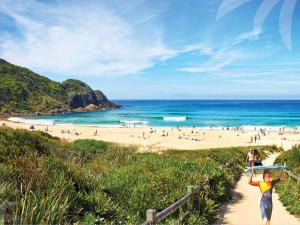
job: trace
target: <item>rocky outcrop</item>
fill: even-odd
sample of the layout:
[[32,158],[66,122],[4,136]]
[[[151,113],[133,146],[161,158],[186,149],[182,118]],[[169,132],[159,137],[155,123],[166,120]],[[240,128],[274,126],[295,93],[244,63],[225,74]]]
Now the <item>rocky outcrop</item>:
[[75,109],[81,107],[85,107],[91,104],[97,105],[96,104],[96,97],[94,93],[95,92],[87,92],[83,93],[72,93],[68,95],[68,103],[71,108]]
[[80,111],[84,111],[85,107],[88,111],[100,109],[115,108],[119,108],[120,106],[111,102],[107,98],[101,91],[97,90],[96,91],[92,91],[75,93],[70,93],[68,96],[68,103],[71,108],[76,110],[80,109]]

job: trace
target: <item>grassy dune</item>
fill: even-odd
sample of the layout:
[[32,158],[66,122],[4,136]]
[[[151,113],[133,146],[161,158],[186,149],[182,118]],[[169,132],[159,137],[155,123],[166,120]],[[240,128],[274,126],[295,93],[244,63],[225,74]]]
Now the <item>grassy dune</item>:
[[[148,208],[163,209],[184,195],[188,185],[195,185],[199,184],[209,177],[211,181],[209,188],[199,195],[195,202],[194,210],[189,219],[189,224],[211,224],[215,219],[220,205],[231,197],[231,190],[243,169],[245,157],[249,147],[204,150],[198,151],[179,151],[173,150],[167,151],[162,154],[148,153],[137,153],[135,147],[126,147],[111,143],[91,140],[83,140],[67,143],[42,132],[32,132],[7,128],[0,128],[0,202],[8,201],[13,203],[7,208],[12,217],[10,222],[20,224],[68,224],[72,223],[83,224],[102,224],[106,223],[119,224],[139,224],[145,219],[145,212]],[[276,150],[276,147],[259,147],[260,152],[268,150]],[[172,222],[173,218],[169,218],[167,222]]]
[[[280,199],[290,212],[295,215],[300,216],[300,182],[297,183],[294,179],[290,178],[287,176],[286,180],[279,185],[276,188],[280,196]],[[300,146],[295,146],[292,150],[288,151],[285,152],[276,159],[275,163],[278,164],[283,164],[286,162],[290,169],[295,175],[300,176]]]

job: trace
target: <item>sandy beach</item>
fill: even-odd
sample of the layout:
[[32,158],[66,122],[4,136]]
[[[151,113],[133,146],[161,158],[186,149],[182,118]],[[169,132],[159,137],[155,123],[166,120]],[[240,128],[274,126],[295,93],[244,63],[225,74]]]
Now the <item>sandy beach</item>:
[[[232,128],[228,129],[215,129],[191,128],[185,128],[157,127],[102,127],[92,126],[70,125],[52,125],[48,126],[44,125],[34,125],[35,130],[38,130],[46,132],[53,136],[59,137],[68,141],[72,141],[78,139],[91,139],[100,140],[130,145],[137,145],[140,151],[159,151],[167,149],[184,149],[188,150],[203,149],[223,147],[246,146],[267,145],[276,145],[282,147],[286,150],[291,148],[294,144],[300,144],[300,135],[292,130],[281,133],[275,130],[266,130],[265,135],[264,135],[257,130],[235,130]],[[29,129],[31,124],[20,123],[4,120],[0,120],[0,125],[4,125],[13,128]],[[255,139],[251,143],[251,137],[253,137],[257,134],[257,139],[255,143]]]

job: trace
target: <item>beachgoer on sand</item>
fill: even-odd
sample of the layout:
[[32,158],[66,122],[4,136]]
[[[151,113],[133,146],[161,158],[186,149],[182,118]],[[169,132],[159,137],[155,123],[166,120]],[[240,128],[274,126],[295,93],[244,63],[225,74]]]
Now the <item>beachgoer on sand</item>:
[[272,199],[272,195],[273,187],[279,182],[284,180],[284,174],[281,170],[281,174],[279,179],[271,180],[271,175],[269,171],[265,170],[263,174],[263,181],[254,181],[252,180],[253,174],[253,169],[249,179],[249,184],[253,186],[257,186],[259,187],[262,194],[261,200],[260,203],[260,207],[263,223],[265,225],[270,225],[271,218],[273,206]]

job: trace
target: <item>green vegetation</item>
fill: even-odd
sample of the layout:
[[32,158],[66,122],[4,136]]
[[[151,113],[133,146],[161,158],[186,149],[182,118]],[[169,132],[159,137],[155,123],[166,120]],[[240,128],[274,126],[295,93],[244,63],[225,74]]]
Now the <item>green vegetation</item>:
[[[126,147],[111,143],[91,140],[80,140],[70,143],[52,137],[45,133],[11,129],[2,127],[0,131],[0,202],[13,202],[7,210],[13,215],[12,222],[16,224],[105,224],[109,223],[116,224],[140,224],[145,218],[145,213],[148,208],[154,208],[160,211],[186,194],[186,186],[201,184],[206,178],[210,178],[210,185],[196,198],[193,212],[189,219],[188,224],[211,224],[216,217],[220,205],[231,197],[231,190],[243,170],[246,153],[250,148],[244,147],[195,151],[179,151],[173,150],[167,151],[162,154],[150,153],[137,153],[135,147]],[[259,147],[260,152],[267,150],[275,150],[270,147]],[[176,216],[165,221],[171,223]]]
[[[6,115],[17,114],[25,115],[32,114],[46,114],[64,112],[72,110],[71,101],[75,101],[72,98],[75,93],[81,93],[82,95],[77,98],[77,105],[81,106],[83,100],[86,105],[92,103],[96,105],[102,103],[96,99],[103,99],[102,92],[99,96],[99,92],[95,92],[86,84],[78,80],[67,80],[62,83],[55,82],[43,76],[37,74],[28,69],[11,64],[1,59],[0,60],[0,114],[8,114]],[[107,101],[106,96],[104,99]]]
[[69,92],[70,93],[84,92],[88,91],[92,91],[92,89],[86,84],[85,83],[78,80],[70,79],[67,80],[63,82],[62,83],[63,88]]
[[[278,185],[276,189],[280,195],[280,199],[290,212],[293,214],[300,216],[300,182],[297,183],[294,179],[290,178],[286,175],[286,178],[284,182],[280,183],[280,185]],[[287,151],[282,154],[276,159],[275,164],[282,164],[286,163],[289,167],[289,170],[294,174],[298,176],[300,176],[300,146],[296,146],[291,150]]]

